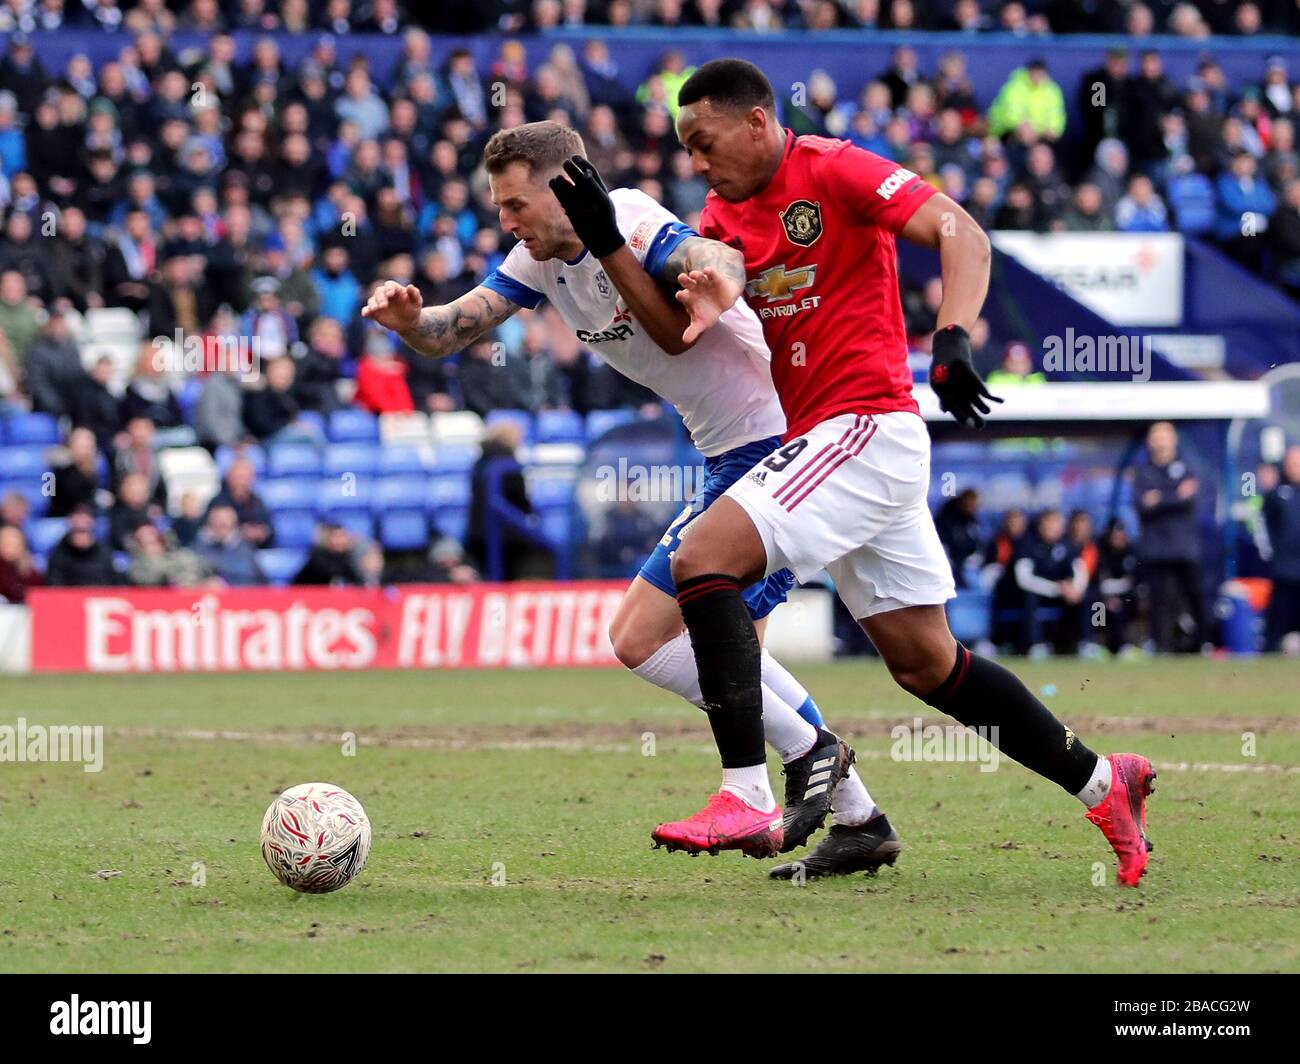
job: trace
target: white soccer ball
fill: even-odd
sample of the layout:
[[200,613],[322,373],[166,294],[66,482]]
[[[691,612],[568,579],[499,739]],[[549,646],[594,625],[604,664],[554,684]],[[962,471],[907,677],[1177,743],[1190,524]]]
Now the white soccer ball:
[[261,831],[261,852],[268,866],[281,882],[297,891],[316,894],[336,891],[348,883],[364,868],[371,845],[372,832],[369,820],[359,801],[347,791],[328,783],[314,782],[299,785],[286,790],[271,803],[264,816]]

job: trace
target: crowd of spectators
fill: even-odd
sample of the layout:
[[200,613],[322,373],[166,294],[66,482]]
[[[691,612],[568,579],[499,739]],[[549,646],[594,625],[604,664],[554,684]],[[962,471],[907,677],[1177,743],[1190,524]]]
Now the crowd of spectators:
[[[1141,648],[1163,653],[1197,653],[1216,641],[1206,606],[1200,521],[1202,485],[1180,448],[1177,430],[1166,421],[1149,428],[1145,456],[1129,472],[1138,525],[1135,530],[1112,517],[1099,532],[1089,511],[1048,508],[1033,514],[1014,508],[996,517],[998,527],[990,533],[977,490],[967,489],[945,500],[935,513],[935,523],[960,591],[978,589],[988,593],[987,643],[1002,650],[1031,655],[1129,653]],[[1278,464],[1265,464],[1256,475],[1258,526],[1254,538],[1271,588],[1264,618],[1263,650],[1300,653],[1300,445],[1291,446]]]
[[[0,7],[0,31],[10,31],[0,67],[0,395],[10,409],[47,412],[67,428],[50,514],[68,518],[68,535],[49,556],[50,583],[127,578],[142,583],[263,580],[257,552],[274,544],[246,471],[235,465],[211,505],[175,499],[169,515],[155,451],[176,444],[217,448],[320,439],[320,418],[352,405],[374,413],[658,409],[650,394],[602,364],[549,309],[525,313],[451,360],[421,360],[357,314],[378,279],[414,282],[428,303],[445,303],[471,289],[506,253],[478,158],[494,130],[547,117],[573,125],[610,185],[634,185],[693,222],[708,191],[674,138],[675,93],[691,67],[671,49],[650,70],[622,70],[614,36],[545,46],[544,56],[505,36],[485,64],[463,49],[438,58],[425,31],[489,25],[511,33],[562,23],[748,25],[755,30],[857,24],[1060,32],[1140,21],[1139,11],[1190,35],[1196,15],[1217,32],[1243,32],[1251,25],[1280,26],[1298,6],[1109,4],[1000,4],[697,2],[442,3],[408,21],[393,3],[195,2],[175,11],[163,3],[70,5],[49,1]],[[1147,231],[1179,226],[1189,219],[1173,191],[1179,179],[1200,175],[1211,187],[1209,233],[1231,253],[1287,284],[1300,281],[1300,188],[1293,125],[1300,97],[1284,59],[1270,59],[1253,80],[1231,85],[1208,52],[1187,84],[1166,78],[1158,52],[1109,51],[1075,86],[1059,87],[1046,60],[1030,60],[990,99],[977,98],[959,49],[924,69],[914,49],[898,47],[888,65],[847,86],[811,70],[805,98],[781,100],[784,120],[797,132],[841,136],[904,164],[955,197],[987,228]],[[128,368],[79,347],[86,314],[125,307],[148,337],[201,338],[205,356],[232,339],[252,343],[262,362],[256,381],[205,360],[197,373],[160,361],[158,343],[146,339]],[[324,526],[301,579],[382,580],[392,565],[368,542]],[[96,65],[81,54],[52,69],[27,32],[96,24],[134,34],[113,60]],[[364,52],[341,61],[335,35],[360,31],[400,35],[402,54],[393,69],[374,69]],[[972,337],[983,367],[1033,379],[1033,355],[977,326]],[[242,62],[228,30],[314,31],[308,56],[290,66],[273,36],[258,38]],[[934,284],[904,293],[910,337],[924,351],[939,296]],[[653,534],[632,512],[612,514],[608,564]],[[42,579],[10,536],[0,540],[4,581]],[[433,577],[468,579],[467,559],[444,541]],[[211,32],[205,48],[177,49],[168,38],[175,29]]]

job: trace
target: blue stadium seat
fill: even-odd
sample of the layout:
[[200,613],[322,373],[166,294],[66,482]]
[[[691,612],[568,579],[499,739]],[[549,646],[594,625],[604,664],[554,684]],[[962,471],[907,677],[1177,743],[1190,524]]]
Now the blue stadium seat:
[[528,491],[530,500],[536,509],[542,509],[554,506],[568,506],[572,500],[574,484],[572,480],[548,477],[531,480]]
[[373,509],[377,513],[400,509],[429,508],[431,504],[429,500],[429,478],[421,476],[391,476],[381,478],[376,482],[372,500]]
[[595,410],[588,413],[586,421],[586,433],[587,439],[593,442],[606,433],[636,420],[637,416],[632,410]]
[[298,413],[296,420],[301,426],[309,426],[317,431],[321,439],[326,436],[326,422],[325,415],[318,411],[312,410],[303,410]]
[[537,415],[536,426],[536,443],[584,443],[586,439],[586,425],[581,415],[571,410],[543,410]]
[[434,456],[433,473],[468,472],[478,459],[481,450],[475,445],[448,444],[438,448]]
[[46,493],[41,479],[25,479],[12,481],[0,481],[0,499],[11,493],[16,493],[24,497],[29,505],[29,518],[43,517],[49,507],[52,497]]
[[468,531],[469,510],[468,506],[447,506],[435,510],[433,517],[435,526],[440,534],[464,543]]
[[469,478],[463,475],[452,475],[450,476],[435,476],[428,481],[427,488],[428,508],[435,511],[445,507],[468,507],[473,490]]
[[1188,173],[1171,180],[1168,191],[1169,205],[1174,213],[1178,230],[1191,235],[1202,234],[1212,229],[1216,219],[1216,204],[1214,188],[1206,176],[1199,173]]
[[223,478],[228,471],[231,464],[238,458],[244,458],[250,461],[257,475],[261,476],[265,474],[267,466],[267,457],[266,452],[259,444],[247,444],[238,448],[222,445],[217,448],[214,456],[217,467]]
[[512,422],[518,425],[522,433],[524,444],[530,444],[533,440],[533,434],[534,426],[532,414],[525,410],[513,409],[490,410],[485,419],[485,424],[489,429],[495,425],[505,422]]
[[40,518],[29,523],[27,537],[31,551],[44,555],[49,553],[53,549],[66,533],[67,518],[54,517],[56,518]]
[[354,537],[369,540],[374,538],[374,523],[369,510],[353,509],[337,509],[328,511],[324,515],[325,520],[343,527]]
[[973,643],[989,637],[991,614],[990,608],[991,596],[986,592],[975,590],[963,590],[947,604],[948,621],[950,629],[956,638],[967,643]]
[[0,469],[7,478],[16,479],[33,479],[39,481],[41,474],[49,470],[50,465],[46,458],[48,444],[25,444],[0,447]]
[[9,444],[36,444],[47,445],[59,443],[61,439],[56,418],[47,413],[18,411],[10,415],[4,425],[4,441]]
[[538,508],[542,531],[546,538],[554,545],[565,545],[569,543],[572,527],[572,509],[567,505]]
[[317,509],[321,512],[333,512],[343,510],[360,510],[369,511],[372,504],[373,482],[369,477],[346,473],[337,476],[324,478],[318,482]]
[[408,474],[424,474],[429,472],[433,465],[432,453],[424,448],[408,446],[386,446],[381,449],[378,470],[381,475]]
[[181,410],[184,422],[188,424],[193,424],[195,408],[204,387],[203,377],[190,377],[183,381],[177,391],[177,400]]
[[396,550],[413,550],[422,549],[428,545],[430,536],[428,520],[423,510],[408,509],[388,511],[379,517],[380,540],[385,548]]
[[269,510],[273,512],[287,510],[311,511],[315,509],[318,496],[318,481],[314,478],[286,478],[278,480],[269,480],[258,485],[257,492]]
[[313,513],[307,510],[283,510],[272,514],[272,522],[275,533],[275,541],[280,548],[308,548],[313,545],[316,526],[316,521]]
[[308,551],[301,548],[275,547],[259,551],[257,557],[263,571],[273,586],[284,586],[290,584],[305,563]]
[[321,474],[322,462],[319,451],[311,444],[299,443],[280,443],[272,445],[269,449],[266,472],[269,477],[300,476],[315,476]]
[[353,408],[346,408],[330,413],[327,425],[327,434],[330,442],[379,442],[379,430],[377,418],[367,411]]
[[325,448],[323,472],[326,476],[337,476],[349,472],[360,475],[374,473],[379,466],[381,449],[378,444],[371,442],[352,442],[350,443],[331,443]]

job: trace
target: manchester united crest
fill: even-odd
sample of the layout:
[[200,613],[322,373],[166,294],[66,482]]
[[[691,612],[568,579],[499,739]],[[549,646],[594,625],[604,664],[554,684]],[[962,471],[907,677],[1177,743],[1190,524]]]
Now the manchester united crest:
[[792,243],[804,247],[808,247],[815,243],[822,234],[822,222],[820,212],[820,204],[805,200],[798,200],[791,203],[780,215],[788,238]]

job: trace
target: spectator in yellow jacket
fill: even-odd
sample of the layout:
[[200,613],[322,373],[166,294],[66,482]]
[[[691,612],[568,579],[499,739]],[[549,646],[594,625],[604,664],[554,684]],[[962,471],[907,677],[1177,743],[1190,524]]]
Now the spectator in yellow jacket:
[[1066,121],[1064,98],[1060,86],[1049,77],[1046,64],[1040,59],[1033,59],[1024,67],[1015,69],[999,91],[988,112],[989,132],[999,138],[1027,124],[1038,137],[1054,141],[1058,140],[1064,132]]

